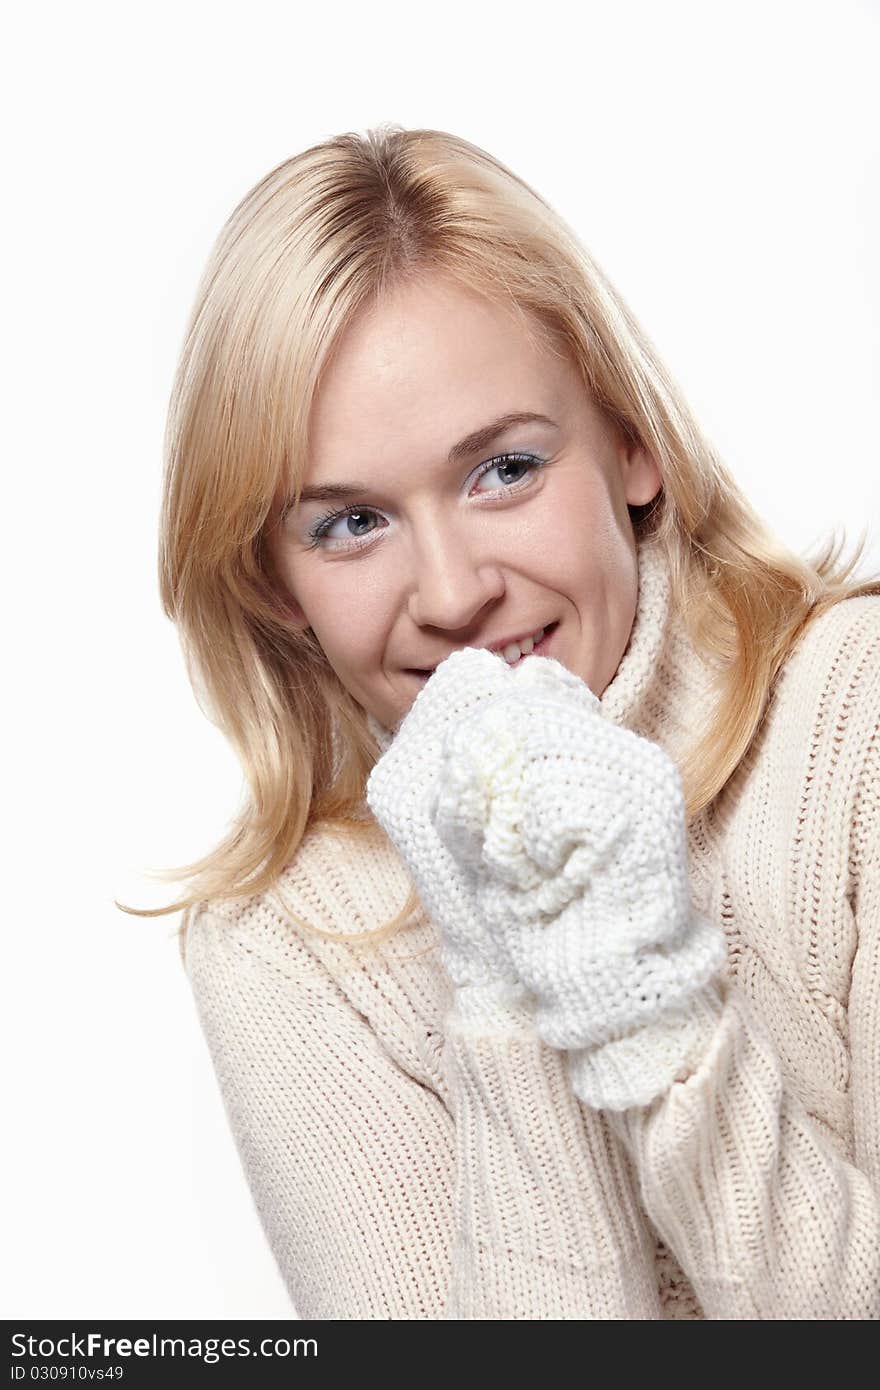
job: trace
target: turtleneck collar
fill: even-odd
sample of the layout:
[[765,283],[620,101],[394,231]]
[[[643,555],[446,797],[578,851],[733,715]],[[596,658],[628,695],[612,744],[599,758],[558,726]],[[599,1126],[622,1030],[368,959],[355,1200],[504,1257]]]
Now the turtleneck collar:
[[[615,723],[658,742],[674,758],[694,739],[702,722],[710,718],[713,704],[712,671],[693,647],[681,615],[673,608],[670,579],[663,550],[653,535],[637,541],[639,577],[637,607],[628,643],[613,678],[600,698],[604,715]],[[390,745],[395,735],[368,713],[367,723],[383,754]]]
[[668,632],[671,613],[670,583],[662,550],[654,538],[649,536],[637,543],[638,571],[638,593],[636,611],[628,643],[615,673],[600,699],[604,715],[621,726],[632,727],[639,722],[647,697],[652,686]]

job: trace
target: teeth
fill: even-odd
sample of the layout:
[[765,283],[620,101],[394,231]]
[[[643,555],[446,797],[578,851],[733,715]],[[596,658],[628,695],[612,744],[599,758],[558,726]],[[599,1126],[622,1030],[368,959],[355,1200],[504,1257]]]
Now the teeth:
[[521,643],[512,643],[502,649],[501,654],[509,664],[514,664],[521,656],[530,654],[534,648],[542,639],[544,635],[544,629],[540,628],[533,636],[522,639]]
[[[512,643],[497,652],[510,664],[515,664],[522,656],[530,654],[544,637],[546,629],[542,627],[531,636],[524,638],[521,643]],[[413,673],[426,680],[436,668],[425,670],[413,670]]]

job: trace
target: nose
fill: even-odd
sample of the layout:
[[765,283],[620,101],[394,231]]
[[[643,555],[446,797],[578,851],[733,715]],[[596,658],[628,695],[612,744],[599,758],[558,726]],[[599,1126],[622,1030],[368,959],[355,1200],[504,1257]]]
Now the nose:
[[504,594],[504,579],[497,562],[477,552],[480,543],[471,534],[467,539],[452,525],[438,523],[436,517],[427,519],[413,545],[413,573],[408,604],[410,619],[420,627],[430,626],[452,632],[468,629],[484,607]]

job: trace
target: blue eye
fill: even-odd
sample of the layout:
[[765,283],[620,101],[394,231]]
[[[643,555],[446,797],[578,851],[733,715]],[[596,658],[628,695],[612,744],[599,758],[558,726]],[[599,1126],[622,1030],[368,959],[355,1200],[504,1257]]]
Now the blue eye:
[[[509,454],[488,462],[478,475],[477,481],[481,481],[488,473],[497,470],[509,469],[513,465],[531,465],[540,466],[544,461],[531,455]],[[522,480],[522,475],[518,478],[514,478],[510,486],[503,490],[509,490]]]
[[[366,506],[355,505],[329,512],[316,520],[308,530],[309,550],[321,547],[352,550],[369,541],[376,527],[350,532],[347,538],[334,538],[329,535],[331,527],[339,520],[353,521],[359,528],[365,519],[379,515],[376,509]],[[495,469],[506,470],[516,466],[524,466],[525,472],[508,484],[488,491],[511,493],[530,480],[532,475],[547,464],[547,460],[536,455],[523,453],[510,453],[488,460],[481,468],[475,481],[480,482],[482,478]]]

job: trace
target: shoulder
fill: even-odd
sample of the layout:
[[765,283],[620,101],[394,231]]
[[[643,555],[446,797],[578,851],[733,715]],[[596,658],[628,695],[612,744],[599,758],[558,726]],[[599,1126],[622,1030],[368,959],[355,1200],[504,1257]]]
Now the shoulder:
[[449,982],[436,960],[437,927],[422,909],[406,920],[406,941],[397,941],[395,929],[373,941],[371,934],[395,920],[408,898],[412,880],[395,854],[383,848],[379,837],[323,827],[308,832],[291,864],[271,888],[245,899],[202,902],[192,915],[185,943],[185,966],[203,1028],[216,1058],[250,1052],[260,1039],[271,1038],[275,1056],[288,1055],[293,1040],[314,1058],[325,1058],[328,1048],[349,1058],[356,1050],[374,1070],[387,1065],[401,1071],[443,1097],[446,1083],[437,1048],[442,1019],[449,1006]]
[[808,624],[778,676],[767,723],[766,746],[771,765],[782,770],[796,800],[798,836],[813,813],[820,817],[823,845],[846,845],[851,870],[857,872],[876,827],[880,805],[876,789],[880,780],[880,594],[843,599]]
[[[271,888],[246,898],[204,901],[190,912],[184,936],[184,963],[188,974],[226,968],[231,961],[259,964],[289,974],[299,974],[335,964],[344,938],[369,933],[393,918],[405,903],[412,881],[394,845],[373,821],[349,825],[316,825],[307,831],[294,857]],[[339,946],[331,939],[339,936]]]
[[348,1008],[334,970],[310,944],[309,934],[298,927],[272,889],[247,897],[201,902],[191,914],[184,939],[184,967],[203,1030],[216,1060],[251,1048],[259,1037],[291,1038],[328,1030],[338,1032]]
[[[866,595],[843,600],[808,622],[777,678],[776,698],[790,716],[799,718],[812,728],[832,729],[843,735],[850,729],[862,737],[873,728],[875,734],[880,720],[880,595]],[[801,733],[808,732],[802,722]]]
[[[295,973],[307,965],[309,955],[302,930],[297,927],[295,917],[286,911],[284,897],[279,894],[279,886],[287,877],[296,875],[301,881],[307,897],[308,885],[323,882],[332,853],[324,835],[310,831],[306,835],[292,864],[276,885],[254,894],[204,900],[188,911],[183,938],[184,967],[194,985],[203,985],[234,975],[237,980],[248,970],[278,970]],[[314,891],[316,902],[321,900],[321,892]]]
[[247,986],[247,981],[270,974],[296,979],[308,966],[308,951],[274,904],[270,893],[234,899],[212,900],[199,903],[188,912],[183,939],[183,958],[185,971],[196,994],[205,997],[212,995],[228,997]]
[[404,861],[386,834],[373,819],[344,825],[322,824],[311,828],[279,881],[278,889],[287,908],[309,926],[334,934],[370,933],[400,912],[413,884]]

